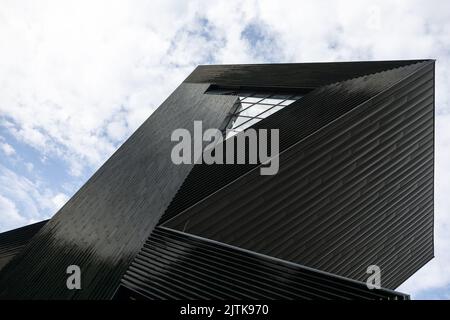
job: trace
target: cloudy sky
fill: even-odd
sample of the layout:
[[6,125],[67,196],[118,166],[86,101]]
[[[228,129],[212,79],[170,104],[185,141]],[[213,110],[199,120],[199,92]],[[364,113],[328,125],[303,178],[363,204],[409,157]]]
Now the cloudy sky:
[[93,1],[34,1],[0,0],[0,232],[51,217],[96,170],[157,107],[198,64],[225,63],[292,62],[436,58],[436,108],[435,259],[424,267],[399,288],[417,298],[450,299],[450,29],[450,1],[436,1],[234,1],[230,0],[220,1]]

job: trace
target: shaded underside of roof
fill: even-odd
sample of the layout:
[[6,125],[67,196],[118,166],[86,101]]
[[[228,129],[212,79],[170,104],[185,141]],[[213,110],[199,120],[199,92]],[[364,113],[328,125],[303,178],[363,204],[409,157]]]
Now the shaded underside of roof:
[[225,86],[245,86],[258,87],[314,89],[326,85],[362,76],[380,72],[424,61],[425,60],[399,60],[397,61],[382,61],[338,62],[302,63],[272,64],[247,64],[225,65],[208,65],[198,66],[184,82],[219,84]]
[[119,299],[277,299],[297,299],[301,300],[322,299],[408,299],[408,295],[388,290],[369,290],[366,284],[272,258],[190,235],[158,227],[154,231],[125,275],[116,296]]

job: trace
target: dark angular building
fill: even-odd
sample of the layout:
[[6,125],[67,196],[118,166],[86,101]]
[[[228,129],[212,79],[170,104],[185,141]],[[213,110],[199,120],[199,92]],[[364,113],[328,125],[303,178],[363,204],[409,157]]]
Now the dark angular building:
[[[434,60],[410,60],[404,61],[199,66],[50,220],[0,234],[0,299],[409,299],[408,295],[393,291],[433,257],[434,81]],[[174,164],[171,157],[173,131],[182,127],[194,133],[194,121],[202,121],[203,128],[219,128],[229,142],[250,129],[279,129],[279,171],[273,175],[260,175],[261,164]],[[68,265],[80,266],[82,289],[70,291],[66,285]],[[377,265],[381,270],[382,289],[368,289],[365,282],[369,265]]]

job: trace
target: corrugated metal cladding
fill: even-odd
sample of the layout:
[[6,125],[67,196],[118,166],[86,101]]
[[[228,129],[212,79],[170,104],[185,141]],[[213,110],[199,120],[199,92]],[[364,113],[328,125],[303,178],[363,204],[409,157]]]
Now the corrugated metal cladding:
[[[255,124],[252,128],[280,129],[280,152],[304,139],[347,113],[363,103],[381,94],[392,86],[416,72],[430,66],[433,62],[425,61],[394,69],[341,82],[321,87],[311,92],[282,110]],[[194,167],[179,191],[164,214],[161,222],[165,221],[193,205],[202,199],[242,176],[246,172],[257,166],[249,164],[245,165],[213,165],[199,164]]]
[[[120,279],[150,233],[190,170],[190,165],[177,166],[173,164],[170,157],[173,144],[170,140],[172,131],[178,128],[193,130],[193,121],[201,119],[206,127],[220,127],[237,97],[205,95],[202,93],[208,88],[208,84],[191,84],[185,83],[180,86],[89,180],[8,265],[0,272],[0,298],[13,299],[105,299],[111,298],[118,286]],[[67,277],[66,270],[69,265],[79,265],[82,271],[82,290],[67,290],[66,283]]]
[[[233,165],[208,167],[199,165],[194,168],[169,208],[176,207],[175,213],[185,211],[162,225],[168,227],[354,279],[365,280],[367,266],[375,264],[381,267],[383,276],[383,287],[396,288],[433,257],[433,183],[434,135],[434,61],[427,61],[319,88],[302,99],[258,123],[253,127],[280,128],[281,141],[280,170],[275,176],[261,176],[258,169],[250,171],[244,166]],[[221,179],[221,183],[216,183],[215,169],[223,177],[233,176],[234,180]],[[186,210],[189,197],[200,201]],[[323,118],[328,121],[318,126]]]
[[388,290],[369,290],[366,284],[272,258],[226,245],[168,229],[157,227],[124,276],[116,297],[118,299],[298,299],[302,300],[325,299],[409,299],[407,295]]
[[[32,237],[24,236],[23,247],[0,271],[0,299],[111,299],[116,292],[121,297],[167,298],[171,297],[270,298],[407,298],[387,290],[368,292],[357,282],[324,273],[329,272],[362,281],[368,264],[378,264],[382,269],[382,285],[394,289],[433,256],[434,60],[405,61],[215,66],[201,66],[195,70],[68,202],[65,206]],[[260,176],[258,166],[222,165],[174,165],[170,159],[172,130],[180,128],[192,129],[194,120],[202,120],[204,128],[222,128],[237,100],[236,96],[204,94],[211,85],[308,92],[303,98],[258,123],[254,128],[280,128],[280,172],[274,176]],[[74,264],[82,269],[82,290],[66,290],[67,267]],[[14,247],[16,231],[0,235],[0,247]],[[237,265],[244,266],[235,280],[230,278]],[[269,274],[263,282],[260,274]],[[182,275],[188,284],[180,284]],[[196,268],[208,271],[199,274]],[[180,234],[180,229],[191,235]]]
[[47,220],[39,222],[16,229],[2,233],[0,233],[0,271],[30,240],[45,224]]

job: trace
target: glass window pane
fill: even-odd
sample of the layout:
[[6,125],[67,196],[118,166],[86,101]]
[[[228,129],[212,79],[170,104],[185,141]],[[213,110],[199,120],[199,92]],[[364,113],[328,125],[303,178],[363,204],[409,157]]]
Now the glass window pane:
[[243,102],[241,103],[242,107],[240,110],[243,110],[248,108],[252,106],[254,104],[250,103],[247,103]]
[[294,100],[286,100],[282,102],[281,101],[280,105],[285,106],[286,106],[296,101]]
[[244,97],[246,98],[241,98],[242,103],[243,102],[252,103],[260,102],[258,101],[262,100],[262,98],[256,97]]
[[260,117],[264,117],[263,118],[267,117],[272,114],[275,113],[280,110],[283,109],[283,106],[274,106],[274,107],[260,115]]
[[244,117],[237,117],[233,124],[232,128],[235,128],[248,121],[249,120],[253,119],[252,118]]
[[[227,139],[228,138],[249,127],[260,121],[262,119],[278,111],[302,97],[302,95],[295,95],[287,93],[281,93],[277,94],[246,91],[236,91],[240,102],[239,106],[233,111],[235,117],[230,120],[228,128],[232,128],[224,132]],[[227,92],[227,90],[222,90],[223,93]]]
[[265,98],[267,99],[262,100],[261,103],[271,104],[273,105],[278,104],[284,101],[282,100],[284,99]]
[[239,115],[253,117],[257,116],[263,112],[270,108],[270,106],[266,105],[261,105],[257,104],[255,105],[250,107],[240,112]]
[[239,127],[239,129],[243,129],[242,130],[247,128],[260,121],[262,119],[251,119],[250,121],[246,122]]

